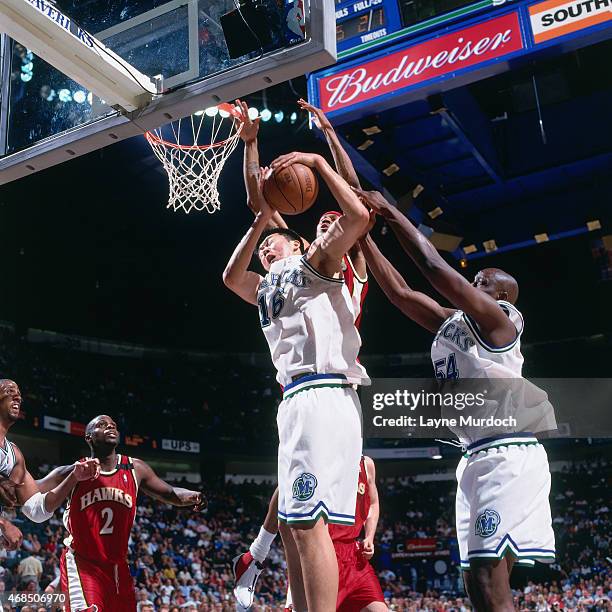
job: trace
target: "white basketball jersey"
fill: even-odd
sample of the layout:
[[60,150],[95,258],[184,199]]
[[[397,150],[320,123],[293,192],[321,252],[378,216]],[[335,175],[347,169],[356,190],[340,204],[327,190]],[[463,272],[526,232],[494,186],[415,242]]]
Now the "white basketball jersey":
[[300,254],[274,262],[258,288],[258,302],[260,322],[270,349],[273,362],[278,371],[277,380],[283,387],[292,382],[292,376],[311,372],[320,374],[331,373],[344,374],[349,382],[356,384],[370,384],[365,368],[356,360],[362,343],[355,325],[355,313],[352,299],[344,280],[326,277],[317,272]]
[[16,463],[16,455],[12,443],[6,438],[4,446],[0,445],[0,475],[4,478],[9,478]]
[[507,314],[517,330],[516,338],[507,346],[498,348],[491,347],[480,335],[477,323],[467,314],[459,310],[455,311],[441,326],[432,343],[431,354],[435,375],[439,378],[516,378],[522,376],[523,357],[520,348],[520,339],[524,325],[523,318],[519,311],[509,302],[498,301],[499,305]]
[[[471,444],[484,438],[518,432],[538,432],[556,429],[554,411],[546,393],[522,377],[523,358],[520,347],[520,340],[524,325],[522,314],[510,303],[503,301],[497,302],[510,318],[517,331],[516,338],[505,347],[491,347],[481,336],[477,323],[466,313],[458,310],[443,323],[432,344],[431,355],[435,373],[438,378],[469,378],[506,379],[495,385],[487,385],[487,399],[481,407],[466,410],[464,416],[469,414],[476,419],[492,417],[500,421],[512,417],[515,421],[500,425],[493,423],[489,425],[462,423],[451,429],[463,443]],[[457,412],[442,410],[445,417],[458,417]]]

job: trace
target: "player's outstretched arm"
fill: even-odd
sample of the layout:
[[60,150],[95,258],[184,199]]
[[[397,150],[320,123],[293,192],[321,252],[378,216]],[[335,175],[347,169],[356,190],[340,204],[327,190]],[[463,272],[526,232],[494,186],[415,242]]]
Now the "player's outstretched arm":
[[[260,120],[259,116],[253,120],[249,117],[247,103],[238,99],[236,103],[240,111],[242,128],[240,136],[244,143],[243,172],[244,181],[247,194],[247,205],[256,216],[260,210],[258,194],[262,171],[265,171],[260,166],[257,140]],[[287,225],[279,213],[275,210],[268,222],[268,227],[280,227],[287,228]]]
[[72,490],[79,481],[94,479],[98,476],[100,467],[98,459],[89,459],[73,464],[70,470],[61,482],[46,492],[41,492],[32,476],[27,470],[24,457],[20,450],[16,447],[16,467],[23,468],[24,475],[16,490],[18,502],[22,507],[22,511],[28,519],[38,523],[48,520],[69,496]]
[[367,518],[364,525],[364,535],[363,552],[365,557],[369,559],[373,556],[374,550],[374,540],[380,513],[380,506],[378,493],[376,485],[376,474],[374,461],[369,457],[365,456],[364,461],[367,475],[368,489],[370,500],[370,506]]
[[362,188],[352,162],[348,154],[342,145],[331,123],[322,110],[310,104],[305,99],[298,99],[298,105],[304,110],[306,110],[313,115],[315,125],[323,132],[333,157],[336,169],[339,175],[352,187]]
[[435,300],[423,293],[412,289],[397,270],[382,253],[369,233],[359,241],[370,271],[391,303],[409,318],[431,332],[436,333],[444,321],[452,314],[453,310],[443,307]]
[[379,192],[358,190],[353,190],[374,210],[384,217],[398,239],[401,245],[435,289],[455,306],[475,319],[486,338],[495,346],[502,346],[511,342],[515,339],[517,332],[514,325],[492,297],[474,287],[460,274],[445,262],[431,242],[417,230],[407,217],[388,202]]
[[264,209],[257,214],[253,223],[235,249],[223,273],[223,282],[228,288],[250,304],[257,305],[257,290],[262,280],[262,276],[248,269],[253,253],[262,234],[266,227],[271,214],[271,208],[265,202]]
[[73,464],[56,467],[44,477],[35,481],[38,488],[41,493],[47,493],[57,486],[72,472],[74,466]]
[[207,504],[201,492],[172,486],[158,477],[150,466],[145,462],[138,459],[133,459],[134,465],[139,484],[139,488],[145,493],[153,498],[178,507],[194,507],[194,509],[200,509]]
[[[315,125],[323,132],[333,157],[336,170],[341,177],[352,187],[361,188],[360,182],[350,157],[342,145],[330,121],[322,110],[310,104],[303,99],[299,99],[298,104],[301,108],[308,111],[313,115]],[[357,242],[347,251],[350,257],[360,281],[364,282],[367,276],[367,270],[364,256],[358,242]]]

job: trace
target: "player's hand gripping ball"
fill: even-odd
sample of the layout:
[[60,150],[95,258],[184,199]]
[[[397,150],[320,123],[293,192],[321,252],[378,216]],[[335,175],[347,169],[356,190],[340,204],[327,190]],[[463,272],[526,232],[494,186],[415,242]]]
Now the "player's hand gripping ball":
[[276,210],[282,214],[294,215],[299,214],[309,209],[314,203],[318,195],[319,186],[317,178],[313,170],[319,156],[312,154],[296,152],[281,156],[272,162],[272,171],[264,177],[263,194],[267,202]]

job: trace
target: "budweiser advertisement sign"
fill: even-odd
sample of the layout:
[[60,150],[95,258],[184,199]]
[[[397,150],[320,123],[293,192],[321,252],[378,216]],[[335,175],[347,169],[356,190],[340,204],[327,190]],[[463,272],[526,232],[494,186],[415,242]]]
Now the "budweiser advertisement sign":
[[387,54],[382,57],[319,79],[318,83],[320,106],[326,112],[335,111],[452,73],[493,59],[502,57],[523,48],[523,44],[517,11],[477,25]]
[[536,44],[572,33],[594,25],[601,24],[612,20],[612,0],[574,0],[569,2],[565,0],[548,0],[529,7],[530,20]]

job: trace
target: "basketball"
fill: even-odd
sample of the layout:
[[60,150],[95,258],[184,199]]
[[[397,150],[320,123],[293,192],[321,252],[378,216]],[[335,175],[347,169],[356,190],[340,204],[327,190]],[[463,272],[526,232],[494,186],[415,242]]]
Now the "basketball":
[[266,179],[264,185],[264,196],[269,205],[282,214],[293,215],[299,214],[309,209],[317,198],[319,187],[317,177],[310,167],[300,163],[295,163],[285,168],[271,173]]

